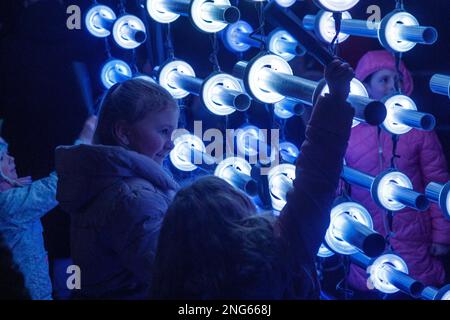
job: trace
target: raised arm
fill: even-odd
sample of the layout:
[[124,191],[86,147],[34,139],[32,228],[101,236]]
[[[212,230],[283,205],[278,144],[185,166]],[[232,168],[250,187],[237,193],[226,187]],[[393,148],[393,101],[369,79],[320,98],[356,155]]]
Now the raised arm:
[[287,245],[290,254],[304,263],[313,263],[329,223],[329,214],[339,180],[342,164],[351,130],[352,119],[354,114],[353,108],[345,101],[349,92],[349,83],[353,76],[353,71],[348,64],[335,60],[325,69],[325,76],[330,88],[330,94],[320,98],[315,106],[305,134],[306,138],[302,146],[301,151],[296,163],[296,178],[294,182],[294,187],[287,196],[287,203],[280,215],[279,222],[281,237]]
[[40,218],[57,205],[56,196],[57,175],[53,172],[49,177],[38,180],[24,187],[12,188],[0,193],[0,214],[2,218],[11,222],[26,223]]

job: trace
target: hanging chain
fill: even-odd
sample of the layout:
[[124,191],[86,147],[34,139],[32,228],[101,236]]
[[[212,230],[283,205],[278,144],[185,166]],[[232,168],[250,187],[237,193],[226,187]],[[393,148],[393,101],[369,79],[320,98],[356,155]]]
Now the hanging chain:
[[212,52],[209,57],[209,61],[213,64],[213,70],[219,72],[221,71],[218,58],[219,47],[219,43],[217,39],[217,35],[218,34],[214,33],[210,35],[210,37],[212,48]]

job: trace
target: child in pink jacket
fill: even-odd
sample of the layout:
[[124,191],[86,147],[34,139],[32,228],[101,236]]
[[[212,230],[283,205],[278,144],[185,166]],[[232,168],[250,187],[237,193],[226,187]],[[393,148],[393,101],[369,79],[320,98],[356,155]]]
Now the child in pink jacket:
[[[389,239],[393,251],[404,259],[407,264],[411,276],[427,285],[439,286],[443,284],[445,277],[444,267],[440,257],[448,253],[450,249],[450,222],[445,219],[438,206],[432,203],[428,211],[422,212],[407,208],[394,213],[391,229],[392,233]],[[435,132],[427,132],[413,129],[407,133],[399,136],[396,152],[399,157],[395,159],[395,164],[398,170],[407,175],[411,180],[415,191],[423,192],[427,184],[432,181],[443,183],[449,180],[445,158],[439,141]],[[352,131],[345,159],[348,166],[374,176],[389,168],[393,150],[392,136],[389,132],[382,130],[377,127],[359,123]],[[395,92],[395,82],[399,76],[396,70],[395,61],[391,53],[382,50],[367,52],[360,60],[355,71],[357,78],[364,83],[372,99],[381,99]],[[351,198],[362,204],[372,214],[375,230],[386,236],[387,232],[385,220],[386,211],[375,204],[367,190],[356,186],[351,186]],[[362,291],[368,291],[366,271],[352,264],[348,280],[352,288]],[[413,89],[413,82],[410,73],[402,62],[399,69],[402,74],[401,88],[403,94],[410,95]]]

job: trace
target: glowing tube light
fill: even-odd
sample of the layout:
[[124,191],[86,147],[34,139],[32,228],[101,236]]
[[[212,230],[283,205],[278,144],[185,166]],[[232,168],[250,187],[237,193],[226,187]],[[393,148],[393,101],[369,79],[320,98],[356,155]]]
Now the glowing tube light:
[[274,210],[281,211],[285,205],[287,200],[286,198],[288,191],[293,188],[293,181],[295,178],[295,166],[291,164],[281,164],[274,167],[270,170],[268,174],[269,188],[272,202],[272,206]]
[[385,243],[383,236],[373,230],[373,224],[371,216],[363,206],[353,202],[344,202],[334,207],[331,211],[331,216],[330,225],[325,236],[325,240],[328,246],[334,251],[341,254],[348,255],[354,254],[360,250],[370,257],[375,257],[379,255],[384,251]]
[[268,47],[269,51],[281,57],[287,61],[289,61],[296,57],[305,55],[306,51],[287,31],[277,28],[270,33],[267,38]]
[[326,258],[330,257],[334,255],[334,252],[329,249],[322,243],[318,251],[317,256],[322,258]]
[[286,98],[274,104],[274,113],[278,118],[282,119],[286,119],[290,118],[294,116],[301,116],[304,112],[304,104],[299,101],[295,99],[292,99]]
[[281,6],[286,8],[291,6],[298,0],[275,0],[277,4]]
[[433,115],[426,113],[418,112],[414,101],[408,97],[403,95],[394,95],[386,100],[385,103],[387,114],[386,118],[382,125],[383,128],[390,133],[400,135],[408,132],[413,128],[426,131],[434,130],[435,124],[435,119]]
[[106,37],[110,35],[115,21],[117,19],[116,15],[112,9],[106,6],[102,5],[95,5],[90,9],[86,15],[85,19],[85,23],[86,27],[91,34],[97,37]]
[[303,47],[287,32],[281,29],[274,29],[266,38],[258,35],[249,36],[253,32],[253,28],[245,21],[239,21],[227,27],[222,34],[222,39],[227,49],[234,52],[243,52],[248,50],[252,47],[259,49],[262,43],[267,43],[268,50],[280,56],[288,62],[297,56],[302,56],[306,53]]
[[433,287],[425,287],[421,293],[421,298],[425,300],[450,300],[450,284],[448,284],[441,288],[442,289],[437,289]]
[[174,139],[174,147],[170,153],[170,159],[173,165],[178,169],[182,171],[191,171],[195,170],[199,166],[203,167],[208,170],[212,168],[211,167],[215,162],[214,158],[213,158],[206,153],[206,149],[204,144],[202,140],[198,137],[194,135],[190,134],[184,134]]
[[443,214],[450,221],[450,181],[445,184],[435,183],[437,182],[431,182],[426,186],[425,193],[426,197],[430,200],[434,202],[438,203],[439,207],[440,207]]
[[201,96],[203,102],[209,111],[218,115],[228,115],[237,110],[244,111],[250,107],[251,101],[250,97],[244,92],[242,87],[238,80],[230,75],[222,73],[214,73],[204,80],[195,77],[195,73],[191,66],[185,62],[180,60],[175,60],[167,63],[160,68],[159,77],[159,83],[170,92],[175,99],[180,99],[185,97],[190,93]]
[[211,1],[205,0],[168,0],[164,1],[158,0],[147,0],[147,9],[150,16],[156,21],[162,23],[169,23],[175,21],[180,15],[189,16],[195,27],[204,32],[211,33],[217,32],[225,28],[227,25],[238,21],[240,17],[240,13],[238,8],[230,4],[229,0],[215,0]]
[[127,63],[121,60],[114,59],[108,62],[104,65],[101,71],[101,81],[104,87],[108,89],[114,85],[114,84],[122,82],[127,80],[132,77],[132,73],[131,69]]
[[225,180],[232,185],[244,191],[251,196],[255,196],[257,193],[257,183],[251,176],[251,166],[245,159],[237,157],[228,157],[219,163],[215,170],[214,175]]
[[314,2],[318,7],[328,11],[336,12],[340,12],[349,10],[355,6],[359,1],[360,0],[314,0]]
[[397,211],[407,206],[419,211],[423,211],[427,210],[429,206],[429,202],[424,195],[413,190],[412,184],[410,180],[407,176],[400,172],[392,170],[387,170],[376,177],[373,183],[371,192],[374,199],[380,205],[388,210]]
[[281,159],[285,162],[292,164],[294,164],[300,152],[296,145],[290,142],[284,141],[285,142],[281,142],[279,146]]
[[341,177],[350,183],[364,188],[370,191],[372,197],[379,206],[391,211],[399,211],[407,206],[420,211],[428,210],[429,202],[424,195],[413,190],[412,191],[413,186],[409,178],[401,172],[393,170],[387,170],[374,177],[354,169],[347,166],[344,166]]
[[436,74],[431,77],[429,85],[432,92],[443,95],[447,95],[450,99],[450,76],[441,74]]
[[429,287],[425,287],[421,293],[421,298],[425,300],[435,300],[436,295],[438,294],[438,290],[436,288],[428,286]]
[[[359,124],[360,121],[369,123],[367,124],[377,125],[381,124],[385,119],[387,115],[386,107],[381,101],[373,100],[368,97],[368,93],[363,84],[355,78],[350,82],[350,93],[346,101],[349,102],[355,110],[355,114],[353,122],[352,127],[354,127]],[[320,92],[322,96],[329,92],[329,88],[325,81],[321,81],[316,92]],[[315,94],[314,104],[317,96]]]
[[[327,90],[327,86],[324,81],[320,83],[294,76],[292,70],[287,62],[279,56],[269,54],[257,56],[249,62],[241,61],[234,66],[233,73],[236,77],[242,79],[247,92],[254,98],[263,103],[275,103],[280,101],[286,97],[294,98],[308,105],[313,105],[314,101],[319,94],[325,94]],[[368,94],[363,85],[358,80],[353,79],[350,86],[351,91],[348,100],[355,109],[355,119],[375,125],[381,124],[385,118],[386,114],[385,106],[381,102],[369,99]]]
[[372,261],[372,259],[367,256],[363,253],[358,251],[350,256],[351,262],[358,266],[365,270],[371,265]]
[[181,99],[193,92],[199,93],[201,89],[202,84],[201,80],[195,77],[195,73],[193,69],[190,65],[183,61],[179,60],[175,60],[167,63],[160,68],[159,73],[158,80],[159,84],[170,92],[175,99]]
[[372,282],[375,288],[381,292],[391,294],[399,291],[400,290],[414,297],[419,297],[424,287],[422,283],[408,276],[408,269],[406,263],[398,256],[391,254],[386,254],[377,258],[370,267],[369,270],[370,275],[369,278]]
[[238,80],[230,75],[223,73],[217,73],[211,75],[203,81],[202,88],[202,99],[204,104],[208,110],[217,115],[228,115],[237,110],[240,111],[247,111],[251,104],[251,99],[245,92]]
[[[345,40],[348,35],[377,38],[383,47],[389,50],[399,52],[405,52],[411,50],[417,43],[424,44],[433,44],[437,39],[438,35],[436,29],[432,27],[421,27],[415,17],[408,13],[403,11],[395,11],[383,18],[381,22],[371,24],[364,20],[349,19],[347,16],[342,18],[340,31],[343,35],[341,40]],[[331,23],[330,13],[320,12],[317,16],[308,15],[303,18],[304,27],[309,30],[314,30],[322,41],[331,42],[336,32],[334,23]]]
[[124,15],[115,21],[114,25],[112,30],[114,39],[119,46],[125,49],[133,49],[137,47],[143,43],[146,39],[146,31],[144,23],[137,17],[133,15]]
[[425,287],[421,293],[421,298],[425,300],[450,300],[450,284],[448,284],[441,288],[442,289],[437,289],[433,287],[427,286],[429,287]]
[[[273,147],[267,144],[265,134],[264,136],[264,131],[255,126],[251,125],[247,125],[243,127],[236,130],[236,143],[237,149],[240,155],[247,156],[253,158],[260,154],[259,162],[264,163],[269,163],[275,160],[277,150]],[[264,159],[263,155],[268,156],[270,151],[270,158]]]
[[[308,15],[304,16],[303,21],[304,27],[308,30],[314,30],[315,34],[320,40],[324,42],[331,43],[334,38],[336,34],[335,23],[332,12],[322,10],[316,15]],[[344,42],[349,36],[349,34],[342,32],[342,28],[337,39],[337,42],[340,43]],[[342,12],[342,20],[348,20],[352,18],[349,12]]]

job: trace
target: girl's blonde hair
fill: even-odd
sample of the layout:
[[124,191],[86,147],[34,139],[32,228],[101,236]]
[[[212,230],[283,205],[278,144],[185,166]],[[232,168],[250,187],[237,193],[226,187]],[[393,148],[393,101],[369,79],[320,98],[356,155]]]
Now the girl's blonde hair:
[[114,125],[119,121],[125,121],[131,125],[145,117],[148,113],[160,111],[168,107],[173,108],[179,108],[176,102],[168,91],[159,85],[143,79],[135,78],[116,84],[110,88],[102,100],[98,118],[98,122],[94,136],[94,143],[106,145],[120,145],[114,131]]

